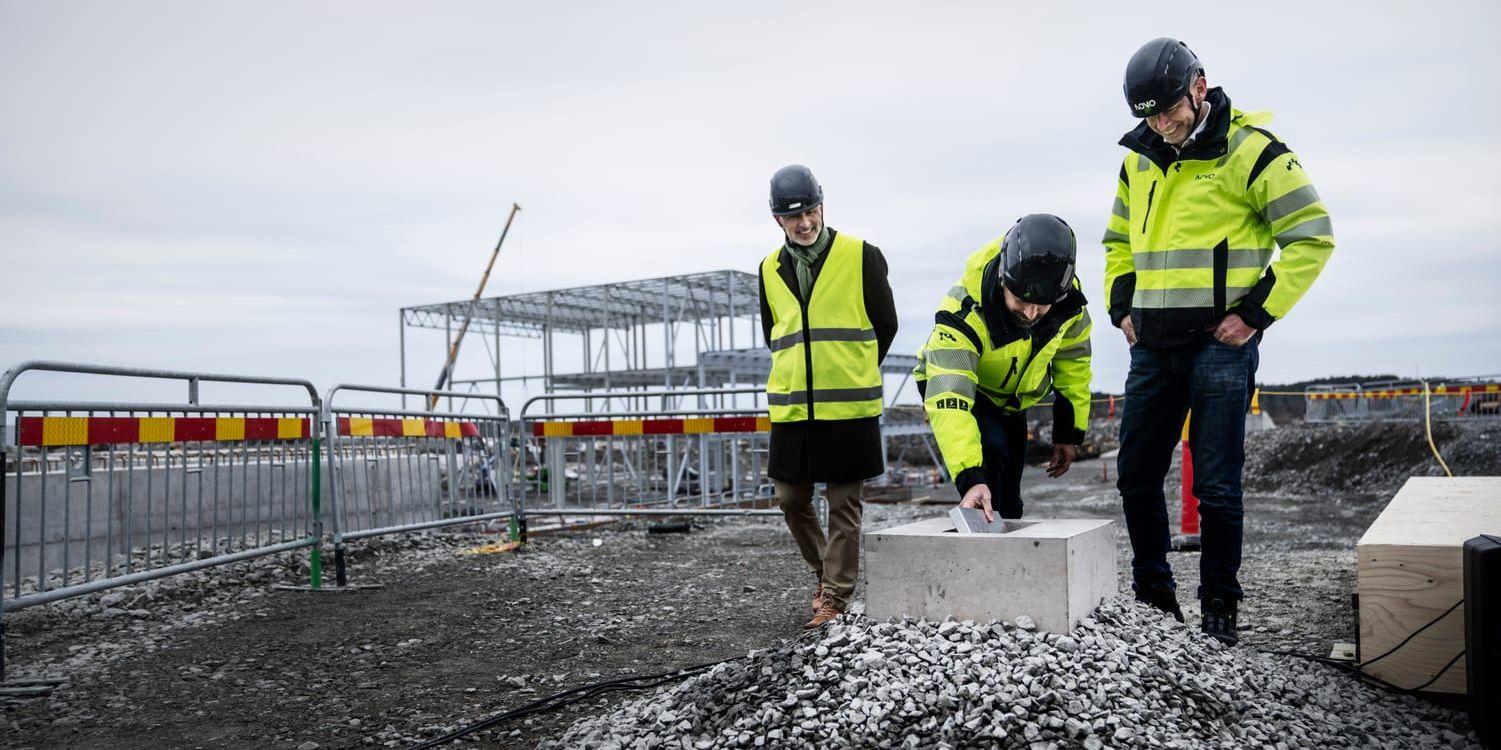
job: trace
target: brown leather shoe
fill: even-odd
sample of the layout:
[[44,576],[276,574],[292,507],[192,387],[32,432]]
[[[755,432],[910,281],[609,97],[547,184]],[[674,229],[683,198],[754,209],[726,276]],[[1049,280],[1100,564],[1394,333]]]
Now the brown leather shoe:
[[825,600],[822,605],[809,622],[804,624],[803,629],[810,630],[818,628],[828,623],[843,613],[843,610],[839,608],[830,600]]
[[822,589],[822,582],[820,577],[817,582],[814,594],[812,600],[812,611],[816,614],[822,607],[823,602]]

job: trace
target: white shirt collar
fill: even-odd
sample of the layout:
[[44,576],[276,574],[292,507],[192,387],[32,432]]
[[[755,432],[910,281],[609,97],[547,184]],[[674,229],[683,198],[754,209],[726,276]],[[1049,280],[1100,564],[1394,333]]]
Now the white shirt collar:
[[1175,147],[1175,150],[1180,152],[1184,149],[1192,145],[1205,130],[1209,122],[1212,109],[1212,105],[1206,100],[1203,104],[1203,112],[1194,130],[1181,146]]

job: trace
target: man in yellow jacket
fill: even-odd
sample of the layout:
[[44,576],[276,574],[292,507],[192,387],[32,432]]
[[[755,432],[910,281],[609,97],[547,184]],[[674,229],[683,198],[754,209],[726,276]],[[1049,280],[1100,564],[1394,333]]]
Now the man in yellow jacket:
[[1118,483],[1134,554],[1133,573],[1136,597],[1183,620],[1167,555],[1170,542],[1163,484],[1186,415],[1192,410],[1189,434],[1201,528],[1201,630],[1227,644],[1238,642],[1237,608],[1244,594],[1238,581],[1242,544],[1242,480],[1245,416],[1252,392],[1263,330],[1288,314],[1325,266],[1334,246],[1330,217],[1295,153],[1263,127],[1271,115],[1237,111],[1221,88],[1209,88],[1199,59],[1182,41],[1159,37],[1140,48],[1128,63],[1123,90],[1132,114],[1144,121],[1119,141],[1127,150],[1103,242],[1106,252],[1105,290],[1112,323],[1121,328],[1132,353],[1121,426]]
[[[773,361],[766,388],[771,425],[768,472],[795,543],[817,579],[808,629],[821,626],[847,610],[858,576],[862,510],[861,493],[864,480],[883,473],[880,424],[884,380],[879,366],[898,330],[885,259],[874,245],[824,225],[823,190],[807,166],[791,165],[777,171],[771,181],[770,208],[786,240],[761,262],[760,301],[763,333]],[[825,483],[829,529],[826,538],[811,504],[815,482]]]
[[1053,394],[1053,456],[1046,470],[1051,477],[1061,476],[1071,465],[1087,428],[1090,406],[1090,320],[1075,272],[1076,239],[1064,220],[1044,213],[1024,216],[1001,238],[987,244],[968,258],[963,275],[941,302],[930,338],[921,350],[914,375],[944,461],[962,499],[961,507],[981,508],[989,521],[996,507],[1003,518],[1021,518],[1023,511],[1020,484],[1027,441],[1026,409]]

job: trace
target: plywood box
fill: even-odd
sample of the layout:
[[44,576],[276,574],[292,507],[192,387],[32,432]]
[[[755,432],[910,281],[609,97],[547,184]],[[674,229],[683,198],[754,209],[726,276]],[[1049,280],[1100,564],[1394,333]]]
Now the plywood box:
[[[1360,626],[1359,660],[1366,663],[1388,651],[1463,599],[1462,544],[1480,533],[1501,534],[1501,477],[1412,477],[1406,483],[1357,543],[1357,585]],[[1465,648],[1463,605],[1400,648],[1366,668],[1367,673],[1402,687],[1416,687],[1428,681]],[[1460,658],[1425,691],[1464,694],[1466,682],[1465,659]]]

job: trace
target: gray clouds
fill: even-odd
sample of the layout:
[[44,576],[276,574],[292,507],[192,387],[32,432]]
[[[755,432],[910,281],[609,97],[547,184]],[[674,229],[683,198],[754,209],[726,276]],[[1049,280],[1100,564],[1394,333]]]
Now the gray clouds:
[[[921,9],[860,3],[757,5],[755,11],[711,4],[0,3],[0,274],[7,302],[0,320],[0,361],[45,357],[388,382],[395,377],[395,308],[468,295],[512,199],[525,206],[489,290],[496,294],[722,268],[750,269],[779,238],[764,209],[766,178],[784,162],[809,163],[826,185],[829,224],[861,235],[886,250],[903,319],[897,350],[915,350],[965,256],[1030,210],[1062,214],[1083,239],[1081,269],[1096,319],[1103,322],[1099,244],[1121,152],[1114,140],[1132,124],[1120,99],[1119,70],[1139,42],[1166,33],[1189,40],[1239,108],[1275,110],[1271,128],[1296,150],[1332,211],[1339,245],[1329,269],[1295,312],[1268,332],[1262,374],[1268,380],[1368,371],[1471,373],[1501,372],[1500,269],[1492,260],[1501,148],[1493,81],[1501,55],[1488,37],[1501,17],[1494,3],[1227,6],[1149,16],[1139,4],[927,4]],[[1096,338],[1097,389],[1120,389],[1126,354],[1106,323]]]

